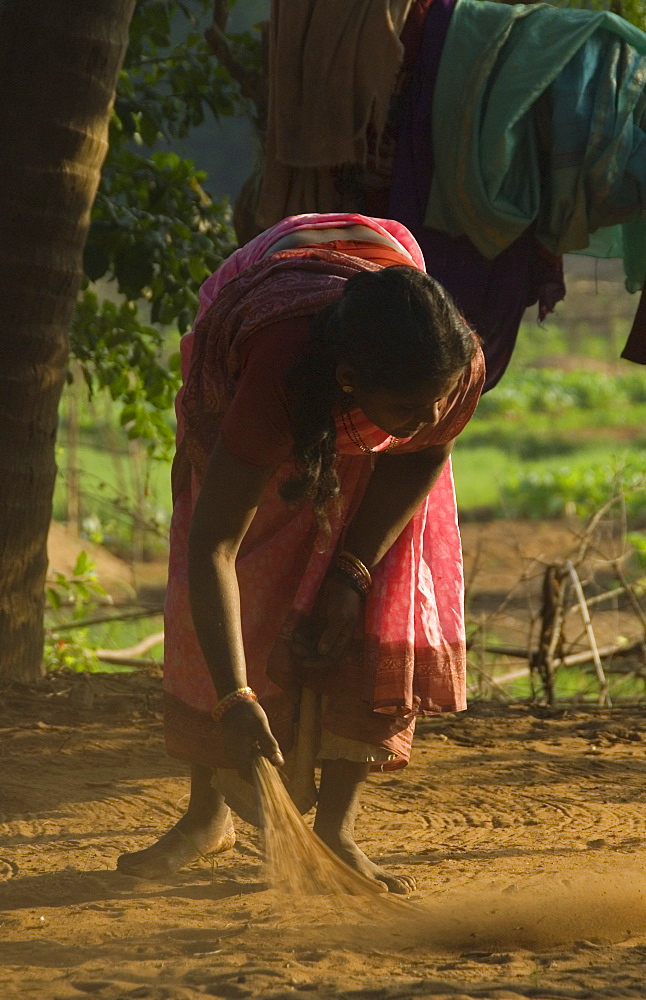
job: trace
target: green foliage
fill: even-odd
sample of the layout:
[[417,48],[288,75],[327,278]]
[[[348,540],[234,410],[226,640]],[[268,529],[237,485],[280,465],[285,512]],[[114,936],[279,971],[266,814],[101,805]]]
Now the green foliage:
[[105,597],[105,591],[99,582],[96,574],[95,565],[89,558],[84,550],[78,554],[71,578],[55,570],[53,579],[46,588],[46,598],[48,606],[54,610],[59,610],[64,604],[72,607],[77,611],[86,610],[88,605],[98,597]]
[[87,277],[94,281],[107,276],[116,280],[118,290],[129,302],[142,298],[151,302],[150,320],[166,325],[176,322],[181,334],[189,327],[197,307],[197,289],[231,250],[231,234],[226,222],[226,207],[211,202],[200,185],[206,175],[194,171],[191,163],[180,159],[176,154],[156,152],[147,158],[124,147],[119,153],[119,170],[107,170],[95,204],[93,222],[85,252],[85,269]]
[[564,371],[550,368],[511,372],[494,391],[485,395],[479,405],[478,416],[508,416],[533,413],[550,414],[560,414],[567,410],[578,409],[600,411],[629,405],[646,403],[646,380],[641,373],[612,376],[597,372],[583,371]]
[[[163,340],[160,327],[173,325],[182,333],[188,329],[196,311],[198,287],[235,247],[229,205],[212,201],[205,189],[206,175],[167,148],[209,117],[236,114],[245,106],[228,74],[213,56],[202,34],[211,8],[210,0],[138,0],[131,27],[129,50],[120,79],[110,131],[110,146],[93,212],[85,254],[86,280],[71,331],[72,354],[81,362],[90,391],[104,388],[123,403],[122,422],[131,436],[141,437],[165,451],[169,443],[169,426],[161,411],[168,407],[178,385],[177,364],[167,367],[159,361]],[[228,38],[235,56],[251,68],[260,60],[259,35],[246,33]],[[98,299],[89,282],[111,282],[120,300],[118,305]]]
[[612,468],[606,464],[580,469],[565,467],[548,471],[523,473],[510,476],[502,489],[505,506],[512,517],[551,518],[572,514],[582,517],[589,517],[602,507],[611,498],[623,494],[626,513],[629,518],[636,518],[643,515],[645,504],[646,478],[642,465],[627,463],[622,467]]
[[176,351],[163,364],[159,356],[163,346],[163,336],[159,327],[143,323],[137,303],[125,300],[118,305],[108,300],[100,301],[93,291],[86,289],[78,303],[71,330],[76,356],[81,363],[90,394],[99,386],[108,390],[112,399],[121,402],[120,422],[130,438],[140,438],[156,446],[162,455],[170,455],[174,440],[173,428],[169,420],[169,410],[179,383],[179,356]]
[[[116,117],[124,133],[131,138],[138,136],[150,147],[162,135],[168,142],[186,136],[193,127],[202,124],[208,111],[216,118],[247,110],[246,105],[226,70],[216,61],[204,36],[204,28],[209,23],[213,0],[138,0],[131,25],[128,49],[115,105]],[[239,62],[251,69],[258,68],[262,57],[259,33],[227,34],[233,54]]]
[[47,673],[59,670],[72,670],[78,673],[96,673],[101,668],[94,652],[87,645],[87,632],[82,628],[73,635],[60,635],[56,632],[52,632],[45,636],[45,646],[43,650],[43,659]]
[[[626,540],[633,550],[634,559],[641,570],[646,571],[646,532],[633,531],[627,533]],[[646,578],[641,582],[646,584]],[[644,588],[642,586],[642,593]]]
[[45,671],[54,672],[64,670],[78,672],[97,672],[101,669],[100,664],[93,650],[87,646],[87,630],[78,630],[72,635],[67,634],[64,636],[55,632],[46,634],[43,654]]
[[[55,572],[46,589],[46,599],[48,607],[55,612],[70,607],[76,620],[93,607],[97,598],[106,597],[106,592],[97,579],[95,565],[88,557],[86,551],[81,551],[78,555],[71,578],[60,572]],[[77,630],[73,636],[59,632],[54,628],[46,631],[44,653],[44,666],[47,671],[63,670],[92,671],[99,669],[99,663],[93,651],[86,646],[87,634],[86,630]]]
[[168,411],[152,411],[152,418],[159,417],[165,422],[158,434],[167,435],[168,447],[163,451],[160,443],[152,456],[146,441],[129,440],[120,422],[123,418],[121,401],[114,404],[106,391],[98,397],[81,405],[77,425],[78,445],[72,453],[67,446],[69,425],[68,394],[63,397],[57,461],[59,470],[54,494],[53,517],[64,522],[67,518],[70,484],[78,495],[79,529],[84,537],[105,547],[127,561],[154,558],[167,552],[171,502],[170,493],[170,465],[173,437]]

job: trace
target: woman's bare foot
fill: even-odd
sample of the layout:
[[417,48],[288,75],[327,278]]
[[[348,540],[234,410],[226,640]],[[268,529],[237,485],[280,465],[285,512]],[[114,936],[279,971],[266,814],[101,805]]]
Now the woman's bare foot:
[[384,885],[387,891],[406,895],[415,889],[415,880],[408,876],[394,876],[379,867],[362,852],[354,841],[354,828],[361,790],[369,770],[369,764],[342,760],[323,760],[321,766],[321,777],[314,831],[327,846],[343,861],[359,873]]
[[388,892],[407,895],[415,890],[416,886],[415,880],[411,877],[406,875],[397,876],[387,872],[369,859],[352,838],[346,838],[337,836],[325,837],[315,828],[317,834],[336,855],[351,868],[360,874],[383,884]]
[[148,848],[136,852],[124,853],[118,858],[117,869],[122,873],[146,879],[163,878],[173,874],[203,856],[224,851],[233,847],[236,838],[230,811],[221,795],[212,788],[210,782],[211,770],[194,764],[191,773],[191,794],[187,810],[174,827]]

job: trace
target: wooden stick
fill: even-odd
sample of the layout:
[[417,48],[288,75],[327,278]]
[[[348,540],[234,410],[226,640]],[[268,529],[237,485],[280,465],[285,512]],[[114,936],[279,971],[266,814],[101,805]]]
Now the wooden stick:
[[563,569],[557,564],[552,564],[547,566],[545,571],[542,592],[541,625],[538,650],[530,660],[530,666],[537,670],[541,679],[548,704],[554,704],[554,686],[553,679],[555,654],[561,643],[563,624],[563,608],[565,592],[563,581]]
[[70,631],[92,625],[110,624],[111,622],[124,621],[130,621],[150,617],[155,617],[159,615],[163,609],[161,610],[157,607],[128,612],[112,616],[97,616],[81,620],[70,622],[66,622],[59,625],[52,626],[45,629],[45,634],[49,635],[63,631]]
[[151,659],[129,658],[128,659],[116,660],[112,657],[99,657],[100,662],[104,662],[122,666],[130,666],[140,668],[153,668],[160,671],[163,667],[163,662]]
[[608,692],[608,683],[604,671],[592,626],[589,611],[578,574],[571,560],[565,560],[565,567],[569,574],[579,603],[588,638],[598,680],[600,686],[599,703],[610,707],[611,703]]
[[[591,650],[585,650],[578,653],[569,654],[562,658],[554,660],[554,670],[585,664],[593,661],[593,655]],[[641,639],[632,643],[608,646],[598,648],[599,655],[603,658],[615,655],[627,656],[641,650]],[[530,673],[530,669],[528,665],[499,676],[495,680],[498,686],[520,679]],[[621,672],[623,671],[608,667],[609,672]]]
[[[510,694],[501,685],[526,677],[529,673],[529,667],[527,666],[505,674],[500,677],[495,678],[474,666],[472,669],[479,673],[482,672],[486,681],[508,699]],[[471,685],[468,690],[472,694],[478,691],[478,685]]]
[[517,647],[510,647],[493,644],[479,644],[472,639],[467,642],[467,649],[479,648],[486,652],[503,656],[507,656],[515,658],[528,659],[533,655],[532,651],[525,648]]
[[[502,688],[500,679],[495,679],[489,674],[483,670],[480,666],[472,665],[472,669],[476,671],[493,689],[497,689],[506,699],[510,695]],[[470,694],[478,690],[478,684],[469,688]],[[519,673],[519,676],[524,676],[525,671]]]
[[[586,599],[589,608],[626,593],[626,587],[622,586],[591,597]],[[566,615],[576,611],[580,611],[580,606],[578,603],[573,605],[566,610]]]
[[646,636],[646,614],[643,610],[632,587],[627,580],[619,564],[619,560],[615,560],[613,564],[618,576],[629,599],[635,613],[638,617],[644,629]]
[[94,652],[97,658],[105,662],[124,663],[142,655],[158,644],[164,642],[164,632],[160,631],[144,638],[134,645],[130,647],[121,649],[96,649]]

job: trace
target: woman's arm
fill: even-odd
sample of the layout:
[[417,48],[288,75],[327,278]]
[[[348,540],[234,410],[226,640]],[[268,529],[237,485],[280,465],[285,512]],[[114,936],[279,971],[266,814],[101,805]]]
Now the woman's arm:
[[[375,567],[395,542],[437,480],[451,452],[453,440],[445,445],[431,447],[420,452],[379,456],[363,499],[347,531],[344,548],[358,558],[370,569]],[[326,624],[315,641],[299,633],[294,638],[295,651],[302,656],[305,668],[313,671],[329,670],[352,641],[361,612],[361,600],[350,586],[339,577],[331,576],[326,581],[320,596],[320,604]]]
[[363,499],[347,532],[344,547],[371,569],[377,565],[399,536],[436,482],[452,450],[453,440],[445,445],[433,446],[423,451],[379,456]]
[[[235,458],[219,443],[210,457],[192,519],[189,538],[189,595],[194,627],[219,698],[247,684],[246,668],[242,638],[239,591],[235,563],[240,545],[250,525],[272,470],[256,468]],[[246,701],[233,704],[221,718],[228,749],[242,774],[248,776],[255,745],[276,764],[283,763],[278,746],[270,732],[265,714],[257,703]]]

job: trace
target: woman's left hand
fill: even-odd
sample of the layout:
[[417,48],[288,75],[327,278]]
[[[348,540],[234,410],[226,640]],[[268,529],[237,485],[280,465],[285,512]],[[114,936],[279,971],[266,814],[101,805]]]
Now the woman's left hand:
[[345,583],[342,578],[328,577],[321,590],[310,629],[297,631],[293,637],[292,648],[303,660],[305,668],[319,671],[334,666],[348,648],[355,634],[362,610],[362,599],[349,584]]

